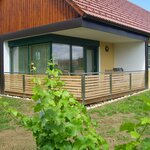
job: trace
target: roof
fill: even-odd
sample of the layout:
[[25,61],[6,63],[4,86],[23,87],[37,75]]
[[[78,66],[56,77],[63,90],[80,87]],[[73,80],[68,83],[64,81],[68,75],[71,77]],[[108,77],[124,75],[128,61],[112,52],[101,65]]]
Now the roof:
[[98,18],[98,19],[114,23],[125,26],[130,28],[135,29],[149,33],[150,33],[150,12],[130,2],[126,0],[72,0],[72,2],[85,14],[94,17]]

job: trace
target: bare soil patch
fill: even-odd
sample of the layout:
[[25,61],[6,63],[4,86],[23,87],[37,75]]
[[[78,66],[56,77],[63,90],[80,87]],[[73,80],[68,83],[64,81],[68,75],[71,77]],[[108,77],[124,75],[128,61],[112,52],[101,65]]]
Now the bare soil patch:
[[35,150],[36,148],[35,142],[32,136],[32,133],[23,129],[24,128],[17,128],[14,130],[7,130],[0,132],[0,150]]
[[116,114],[112,116],[108,116],[102,117],[104,116],[100,116],[96,113],[93,113],[91,116],[92,120],[96,120],[97,124],[97,128],[96,128],[98,133],[104,137],[109,144],[110,148],[110,150],[113,150],[115,146],[115,145],[119,144],[123,143],[122,144],[132,139],[130,137],[127,133],[123,132],[120,132],[119,130],[122,123],[126,121],[132,119],[130,118],[134,118],[134,114]]

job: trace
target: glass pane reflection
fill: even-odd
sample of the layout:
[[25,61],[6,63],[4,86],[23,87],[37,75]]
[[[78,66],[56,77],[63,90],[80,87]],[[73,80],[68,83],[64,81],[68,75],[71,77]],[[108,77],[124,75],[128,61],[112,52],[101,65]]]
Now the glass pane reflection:
[[83,47],[79,46],[72,46],[72,71],[75,73],[83,73],[84,71],[84,60]]
[[49,44],[47,43],[43,43],[45,44],[41,44],[33,45],[29,48],[31,49],[30,54],[31,59],[30,62],[31,62],[30,65],[31,72],[32,72],[32,68],[31,63],[32,65],[33,63],[36,68],[36,73],[45,73],[47,68],[47,64],[49,59]]
[[58,65],[58,67],[63,73],[67,73],[70,72],[70,46],[65,44],[58,44],[54,43],[53,45],[52,43],[52,54],[53,62]]

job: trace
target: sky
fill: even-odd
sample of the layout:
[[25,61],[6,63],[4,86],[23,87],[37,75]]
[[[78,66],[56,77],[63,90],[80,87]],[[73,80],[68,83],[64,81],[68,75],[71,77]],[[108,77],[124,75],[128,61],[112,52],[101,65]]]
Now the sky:
[[141,7],[142,7],[147,10],[150,11],[150,0],[128,0],[131,2],[140,6]]

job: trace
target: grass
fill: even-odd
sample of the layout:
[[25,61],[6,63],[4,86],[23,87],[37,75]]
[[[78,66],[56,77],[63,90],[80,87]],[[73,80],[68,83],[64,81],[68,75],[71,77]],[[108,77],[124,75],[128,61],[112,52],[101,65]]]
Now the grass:
[[[98,125],[97,129],[98,133],[104,137],[108,142],[110,146],[111,149],[113,149],[114,145],[116,145],[122,143],[128,142],[132,139],[130,137],[127,133],[123,132],[120,132],[119,127],[120,129],[121,124],[125,122],[136,122],[138,118],[141,118],[145,116],[145,113],[143,112],[143,108],[145,108],[145,105],[141,99],[142,99],[142,97],[146,96],[150,97],[150,93],[149,91],[139,95],[130,97],[117,102],[112,103],[89,111],[90,114],[92,119],[96,121]],[[149,136],[150,134],[150,128],[149,128],[144,132],[145,136]],[[148,114],[150,117],[150,112]]]
[[[35,142],[32,136],[32,133],[22,128],[17,121],[12,118],[9,114],[5,112],[4,108],[0,105],[0,150],[7,150],[11,149],[18,150],[32,150],[36,149],[35,146]],[[16,109],[21,112],[23,112],[27,114],[31,114],[32,112],[33,101],[28,101],[20,99],[10,98],[5,97],[1,97],[0,100],[1,102],[5,102],[9,103],[9,106]]]
[[[0,101],[5,102],[7,102],[8,103],[10,107],[17,109],[17,110],[22,112],[27,113],[31,112],[31,109],[33,105],[33,102],[31,101],[27,101],[20,99],[9,98],[5,97],[1,97],[0,100]],[[1,117],[0,122],[0,131],[2,131],[8,129],[14,129],[16,125],[16,124],[11,116],[7,113],[6,112],[2,106],[0,104],[0,119]]]
[[119,113],[124,114],[129,114],[134,113],[136,115],[142,115],[143,113],[143,108],[145,105],[141,100],[140,96],[141,98],[144,95],[146,95],[150,97],[150,92],[146,92],[146,93],[141,94],[137,96],[133,96],[117,102],[113,103],[103,106],[100,108],[94,109],[89,112],[93,113],[97,113],[101,116],[111,116]]
[[[89,110],[89,113],[92,119],[93,120],[97,122],[97,132],[101,135],[107,140],[109,144],[111,150],[117,144],[127,142],[131,140],[129,135],[127,133],[119,131],[119,128],[122,123],[126,121],[137,121],[137,118],[143,117],[145,115],[143,112],[143,107],[145,107],[144,103],[139,99],[146,94],[149,98],[150,96],[150,92],[145,92],[145,93],[135,96],[116,102],[109,104],[106,105],[95,109]],[[11,149],[19,150],[20,149],[28,150],[32,149],[31,150],[35,149],[35,143],[32,137],[31,133],[19,127],[18,126],[18,125],[8,114],[4,112],[2,107],[0,105],[0,145],[3,145],[3,147],[0,146],[0,150]],[[9,103],[11,107],[15,107],[17,109],[21,111],[29,114],[32,113],[31,109],[33,105],[33,101],[28,101],[17,99],[2,97],[0,101],[8,102]],[[145,136],[149,136],[150,134],[150,128],[145,131]],[[8,143],[12,143],[11,144],[8,149]]]

